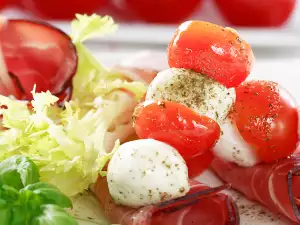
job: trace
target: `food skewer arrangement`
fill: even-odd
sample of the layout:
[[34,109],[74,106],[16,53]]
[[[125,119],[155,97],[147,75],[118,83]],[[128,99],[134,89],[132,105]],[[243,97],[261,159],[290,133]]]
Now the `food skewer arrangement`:
[[[254,62],[254,55],[250,46],[235,30],[202,21],[188,21],[180,24],[166,50],[170,69],[159,71],[153,69],[119,67],[107,68],[100,64],[83,44],[87,39],[113,32],[117,26],[110,17],[94,16],[80,15],[72,22],[72,32],[70,36],[50,25],[34,21],[1,19],[0,28],[0,95],[2,123],[0,135],[0,198],[4,203],[0,211],[7,224],[67,224],[81,223],[80,218],[76,221],[64,208],[71,208],[71,201],[89,189],[93,193],[108,220],[113,224],[128,225],[149,225],[190,224],[233,225],[240,224],[239,212],[234,200],[224,190],[235,188],[251,200],[257,201],[276,213],[281,213],[295,223],[300,223],[299,202],[297,191],[299,166],[297,152],[299,140],[299,116],[296,101],[283,87],[273,81],[247,80]],[[194,179],[210,167],[226,184],[212,188]],[[44,193],[45,189],[30,190],[30,199],[24,203],[23,197],[15,198],[12,193],[18,193],[37,182],[44,182],[46,193],[54,193],[50,199]],[[32,165],[35,171],[35,182],[27,178],[33,175],[24,172],[24,163],[9,167],[5,162],[20,159]],[[20,217],[15,210],[28,216]],[[53,216],[48,218],[43,216],[49,212]]]

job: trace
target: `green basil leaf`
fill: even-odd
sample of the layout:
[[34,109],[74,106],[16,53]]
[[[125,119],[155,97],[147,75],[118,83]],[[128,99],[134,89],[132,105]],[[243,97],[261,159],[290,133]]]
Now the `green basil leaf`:
[[24,188],[22,189],[25,190],[29,190],[34,191],[34,190],[46,188],[49,189],[60,190],[57,187],[51,184],[43,182],[36,182],[38,183],[31,184],[27,186]]
[[13,206],[11,209],[11,214],[12,214],[10,222],[10,225],[24,225],[28,224],[27,222],[29,215],[26,209],[22,206]]
[[14,188],[6,185],[2,185],[0,188],[0,199],[2,200],[1,202],[5,201],[5,204],[11,204],[15,202],[19,199],[20,193]]
[[41,214],[33,218],[31,222],[28,224],[33,225],[78,225],[78,222],[69,214],[62,208],[56,205],[51,205],[47,204],[49,205],[42,205],[41,208]]
[[11,222],[10,224],[12,214],[10,208],[6,206],[1,206],[0,209],[0,215],[1,221],[1,225],[11,225]]
[[9,158],[5,160],[0,163],[0,185],[7,185],[13,187],[18,190],[30,184],[35,183],[39,181],[39,176],[38,169],[34,162],[27,157],[23,156],[17,155]]
[[43,203],[43,199],[42,199],[37,195],[31,191],[29,190],[23,190],[23,188],[20,192],[20,195],[19,200],[20,204],[30,211],[34,212],[34,211],[38,210]]
[[56,187],[50,184],[45,183],[41,182],[37,182],[39,183],[32,184],[25,187],[21,192],[25,190],[29,190],[31,191],[42,199],[44,205],[45,204],[52,204],[57,205],[64,208],[68,208],[72,207],[72,203],[70,199],[65,195]]

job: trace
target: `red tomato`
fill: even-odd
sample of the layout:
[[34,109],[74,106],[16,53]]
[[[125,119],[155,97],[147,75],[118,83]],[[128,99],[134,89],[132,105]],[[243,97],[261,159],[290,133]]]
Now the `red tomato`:
[[214,157],[212,151],[207,151],[201,155],[198,155],[185,160],[188,167],[188,172],[189,178],[193,178],[199,175],[209,167]]
[[299,141],[298,130],[298,122],[299,118],[296,103],[289,93],[276,83],[269,81],[248,81],[236,88],[236,101],[233,119],[235,119],[237,127],[245,141],[246,141],[255,148],[262,161],[269,162],[290,156],[295,151]]
[[126,8],[136,14],[142,19],[148,22],[155,23],[176,23],[184,21],[189,15],[193,13],[198,6],[202,3],[202,0],[187,0],[189,1],[176,0],[124,0]]
[[168,51],[168,61],[170,67],[191,69],[214,79],[227,87],[235,87],[245,80],[250,73],[254,59],[252,50],[249,44],[241,39],[235,30],[228,28],[224,28],[220,26],[206,22],[198,21],[187,21],[179,26],[173,38],[169,44]]
[[91,14],[96,11],[101,7],[105,6],[108,0],[50,0],[22,0],[22,4],[24,8],[28,10],[32,13],[40,17],[48,19],[73,19],[77,13],[82,14]]
[[152,138],[166,143],[176,148],[185,160],[195,156],[200,155],[211,149],[219,138],[220,136],[220,127],[215,121],[205,116],[198,115],[192,110],[185,106],[178,103],[166,101],[146,101],[146,102],[139,104],[136,109],[134,115],[134,128],[139,138]]
[[8,0],[0,0],[0,9],[3,9],[7,7],[10,3],[10,1]]
[[257,1],[253,0],[215,0],[218,7],[223,15],[228,21],[234,25],[243,26],[279,26],[286,22],[294,8],[295,8],[296,0],[261,0]]

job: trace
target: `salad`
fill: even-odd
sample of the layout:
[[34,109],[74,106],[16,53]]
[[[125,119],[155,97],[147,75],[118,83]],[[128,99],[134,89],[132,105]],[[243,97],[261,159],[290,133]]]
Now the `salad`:
[[[40,22],[24,20],[3,20],[0,29],[0,94],[2,124],[0,136],[0,216],[8,224],[55,224],[105,224],[104,217],[112,224],[129,225],[186,225],[199,224],[222,225],[240,225],[239,211],[234,200],[223,191],[232,187],[242,192],[249,198],[260,202],[272,210],[281,213],[293,221],[300,223],[299,203],[297,191],[298,184],[299,158],[296,151],[299,141],[299,117],[295,99],[282,87],[273,81],[247,81],[254,62],[254,55],[250,46],[235,30],[202,21],[186,21],[179,26],[168,46],[167,53],[169,68],[162,71],[153,69],[120,67],[107,68],[100,64],[84,45],[85,40],[113,32],[118,27],[110,17],[78,15],[72,23],[72,34],[69,36],[56,28]],[[193,179],[210,167],[227,183],[216,187],[211,187]],[[98,217],[84,216],[86,208],[96,210],[99,206],[105,214]],[[71,209],[74,204],[82,206],[76,213]]]

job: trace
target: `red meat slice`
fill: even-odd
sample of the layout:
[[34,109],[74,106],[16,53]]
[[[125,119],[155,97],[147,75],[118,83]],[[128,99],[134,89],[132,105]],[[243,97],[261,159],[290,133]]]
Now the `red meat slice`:
[[143,83],[147,85],[149,85],[156,76],[159,71],[151,69],[143,69],[141,68],[129,67],[115,66],[114,70],[115,70],[123,75],[129,81],[138,81]]
[[229,196],[218,192],[225,187],[211,188],[194,180],[190,180],[191,190],[185,197],[159,204],[143,207],[139,209],[135,209],[123,206],[116,205],[109,193],[106,180],[105,178],[99,178],[98,180],[92,189],[99,200],[104,211],[110,222],[122,225],[201,225],[239,225],[239,215],[235,204]]
[[[70,89],[66,95],[66,90],[70,88],[71,80],[77,69],[77,56],[76,49],[69,36],[58,29],[48,24],[44,23],[25,20],[2,20],[0,27],[0,45],[3,59],[6,65],[7,71],[11,80],[8,81],[1,72],[2,86],[0,89],[0,94],[6,95],[10,94],[20,99],[32,99],[31,92],[35,83],[37,92],[50,90],[52,94],[64,97],[70,97]],[[13,82],[13,87],[9,83]]]
[[297,154],[289,158],[281,160],[276,163],[267,164],[265,163],[250,167],[241,167],[235,164],[223,160],[219,158],[215,158],[212,163],[213,170],[226,182],[230,183],[232,187],[241,192],[251,200],[254,200],[260,202],[274,212],[279,212],[293,221],[300,223],[300,211],[299,213],[300,205],[300,155],[298,152]]

